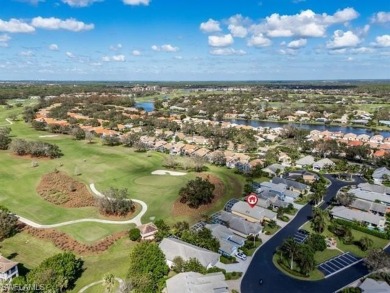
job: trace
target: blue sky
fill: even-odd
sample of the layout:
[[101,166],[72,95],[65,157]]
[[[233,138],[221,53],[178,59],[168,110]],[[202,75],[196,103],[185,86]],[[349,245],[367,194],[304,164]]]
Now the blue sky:
[[0,80],[230,80],[362,79],[390,79],[390,0],[384,0],[221,0],[2,0],[0,6]]

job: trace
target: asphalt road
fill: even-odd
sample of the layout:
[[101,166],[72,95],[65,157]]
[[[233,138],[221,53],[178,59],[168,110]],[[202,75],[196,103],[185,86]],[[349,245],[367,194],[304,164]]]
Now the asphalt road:
[[[326,279],[318,281],[303,281],[289,277],[278,270],[273,264],[272,259],[276,249],[285,239],[293,235],[310,217],[312,213],[312,206],[308,204],[300,210],[296,217],[283,229],[257,250],[245,274],[241,283],[241,293],[252,293],[267,292],[271,293],[286,292],[297,293],[301,292],[308,293],[329,293],[334,292],[368,273],[368,272],[362,261]],[[332,183],[328,189],[321,208],[326,208],[329,204],[330,200],[335,196],[340,188],[347,185],[355,185],[364,182],[360,177],[355,177],[355,183],[350,183],[339,181],[328,175],[326,176]],[[263,279],[263,285],[259,284],[259,279]]]

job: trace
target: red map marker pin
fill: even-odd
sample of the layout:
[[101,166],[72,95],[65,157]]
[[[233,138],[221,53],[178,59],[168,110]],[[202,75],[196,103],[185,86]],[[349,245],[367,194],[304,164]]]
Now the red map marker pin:
[[257,195],[252,193],[252,194],[249,195],[246,200],[250,207],[253,208],[255,205],[256,207],[257,201],[258,203],[258,199]]

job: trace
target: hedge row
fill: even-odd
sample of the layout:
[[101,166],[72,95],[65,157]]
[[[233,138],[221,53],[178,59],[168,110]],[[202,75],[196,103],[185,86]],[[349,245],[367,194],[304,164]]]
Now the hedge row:
[[370,235],[375,236],[379,238],[390,240],[390,233],[385,233],[374,230],[369,229],[358,224],[357,223],[344,220],[340,219],[334,219],[334,222],[351,228],[365,233]]

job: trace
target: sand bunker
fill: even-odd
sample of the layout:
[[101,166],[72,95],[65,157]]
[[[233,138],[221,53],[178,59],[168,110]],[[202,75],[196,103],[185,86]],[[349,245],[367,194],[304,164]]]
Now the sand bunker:
[[157,170],[150,173],[153,175],[164,175],[179,176],[183,176],[187,174],[188,173],[183,172],[179,172],[164,170]]

